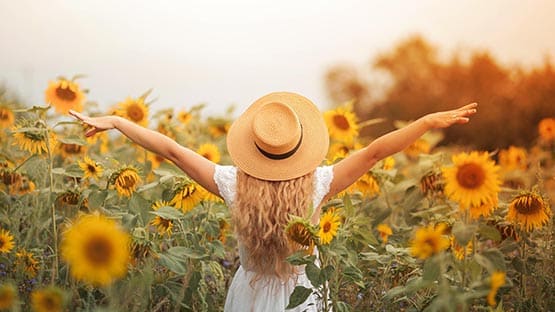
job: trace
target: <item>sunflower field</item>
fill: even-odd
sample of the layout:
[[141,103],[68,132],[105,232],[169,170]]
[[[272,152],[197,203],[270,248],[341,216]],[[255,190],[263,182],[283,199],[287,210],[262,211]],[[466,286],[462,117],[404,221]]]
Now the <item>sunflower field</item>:
[[[60,78],[45,85],[45,104],[27,107],[3,91],[0,96],[0,311],[222,311],[228,285],[239,263],[229,212],[222,200],[202,188],[171,163],[139,147],[115,131],[102,132],[86,139],[83,125],[66,114],[71,109],[94,115],[115,114],[164,134],[218,164],[231,164],[224,141],[232,119],[231,110],[221,116],[202,117],[203,106],[155,110],[148,93],[123,99],[107,112],[89,102],[78,78]],[[555,196],[555,118],[545,118],[537,126],[537,137],[531,149],[517,146],[489,152],[469,149],[464,146],[438,146],[443,134],[431,131],[402,152],[381,161],[352,186],[325,204],[319,224],[311,224],[306,218],[294,217],[282,228],[300,250],[286,258],[291,264],[304,265],[313,288],[297,287],[290,298],[289,308],[297,305],[314,292],[331,300],[324,300],[325,311],[549,311],[555,304],[555,236],[552,207]],[[328,125],[331,142],[326,164],[332,164],[373,140],[359,135],[362,128],[378,121],[358,121],[349,103],[322,113]],[[313,248],[319,248],[319,266],[314,264]]]

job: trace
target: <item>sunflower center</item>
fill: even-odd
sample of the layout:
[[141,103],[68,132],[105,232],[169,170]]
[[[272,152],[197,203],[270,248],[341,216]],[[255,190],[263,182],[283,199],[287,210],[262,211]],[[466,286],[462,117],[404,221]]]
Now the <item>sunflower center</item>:
[[336,115],[333,116],[333,124],[338,128],[342,130],[347,130],[351,127],[350,126],[349,122],[345,116],[336,114]]
[[80,145],[74,144],[64,144],[63,147],[64,151],[69,154],[78,154],[80,153],[82,148]]
[[0,249],[2,249],[5,243],[4,239],[2,238],[0,238]]
[[144,116],[144,113],[142,109],[136,104],[132,104],[134,105],[130,105],[127,109],[127,114],[131,120],[135,121],[136,122],[143,120]]
[[1,109],[0,112],[0,120],[8,120],[10,116],[9,113],[10,112],[4,109]]
[[331,227],[331,222],[326,222],[323,227],[323,231],[326,233],[330,231]]
[[542,201],[538,198],[534,196],[523,196],[516,201],[514,206],[518,213],[524,215],[532,215],[537,213],[543,209],[543,205]]
[[463,187],[467,189],[474,189],[478,188],[482,185],[484,181],[486,176],[484,171],[482,167],[474,163],[467,163],[459,167],[457,173],[456,178],[459,184]]
[[109,262],[112,257],[113,251],[113,247],[108,239],[104,237],[94,237],[89,240],[85,246],[86,248],[85,253],[86,257],[93,265],[98,266],[105,265]]
[[429,246],[432,250],[436,250],[436,247],[437,243],[435,239],[431,238],[426,238],[424,241],[424,245],[425,245]]
[[91,173],[95,173],[97,170],[95,166],[90,164],[87,165],[87,170]]
[[55,91],[57,97],[63,100],[68,101],[72,101],[76,98],[76,94],[70,88],[66,88],[58,87]]
[[42,303],[46,311],[53,311],[58,308],[57,304],[57,300],[55,298],[47,296],[43,299]]
[[135,178],[129,175],[125,175],[119,178],[119,185],[123,188],[133,188],[136,183],[136,182]]

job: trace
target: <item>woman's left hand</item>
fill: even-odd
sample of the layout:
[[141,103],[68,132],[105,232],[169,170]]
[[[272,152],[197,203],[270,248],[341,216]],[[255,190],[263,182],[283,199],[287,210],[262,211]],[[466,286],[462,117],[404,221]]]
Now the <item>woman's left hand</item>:
[[469,117],[476,113],[478,104],[476,103],[471,103],[454,110],[433,113],[429,114],[424,117],[430,128],[445,128],[455,124],[463,124],[469,122]]

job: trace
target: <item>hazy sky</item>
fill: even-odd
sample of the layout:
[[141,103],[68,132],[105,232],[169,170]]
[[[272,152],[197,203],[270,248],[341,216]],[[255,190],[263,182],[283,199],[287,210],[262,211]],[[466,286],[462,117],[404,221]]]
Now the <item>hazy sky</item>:
[[232,104],[237,104],[239,111],[258,97],[269,92],[286,90],[302,93],[323,108],[331,106],[324,89],[323,76],[329,65],[346,62],[368,69],[370,61],[377,53],[390,50],[396,43],[414,33],[420,33],[446,55],[460,49],[487,49],[505,64],[540,64],[547,55],[555,59],[555,1],[478,0],[468,1],[429,0],[425,1],[325,1],[291,0],[269,1],[124,1],[0,0],[0,81],[31,104],[44,104],[43,92],[49,81],[60,75],[87,74],[86,78],[79,80],[81,87],[91,89],[88,98],[107,108],[129,96],[136,96],[153,87],[153,96],[158,98],[152,109],[167,107],[186,108],[201,102],[207,103],[206,114],[217,114]]

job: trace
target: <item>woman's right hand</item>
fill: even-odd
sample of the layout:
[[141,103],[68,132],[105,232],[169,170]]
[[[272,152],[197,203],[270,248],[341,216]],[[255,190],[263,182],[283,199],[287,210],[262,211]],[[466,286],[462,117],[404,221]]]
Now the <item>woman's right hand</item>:
[[87,116],[75,111],[71,110],[70,109],[69,114],[79,120],[85,124],[90,127],[85,133],[85,137],[89,137],[99,132],[115,128],[115,124],[118,117],[116,116],[111,116],[91,117]]

